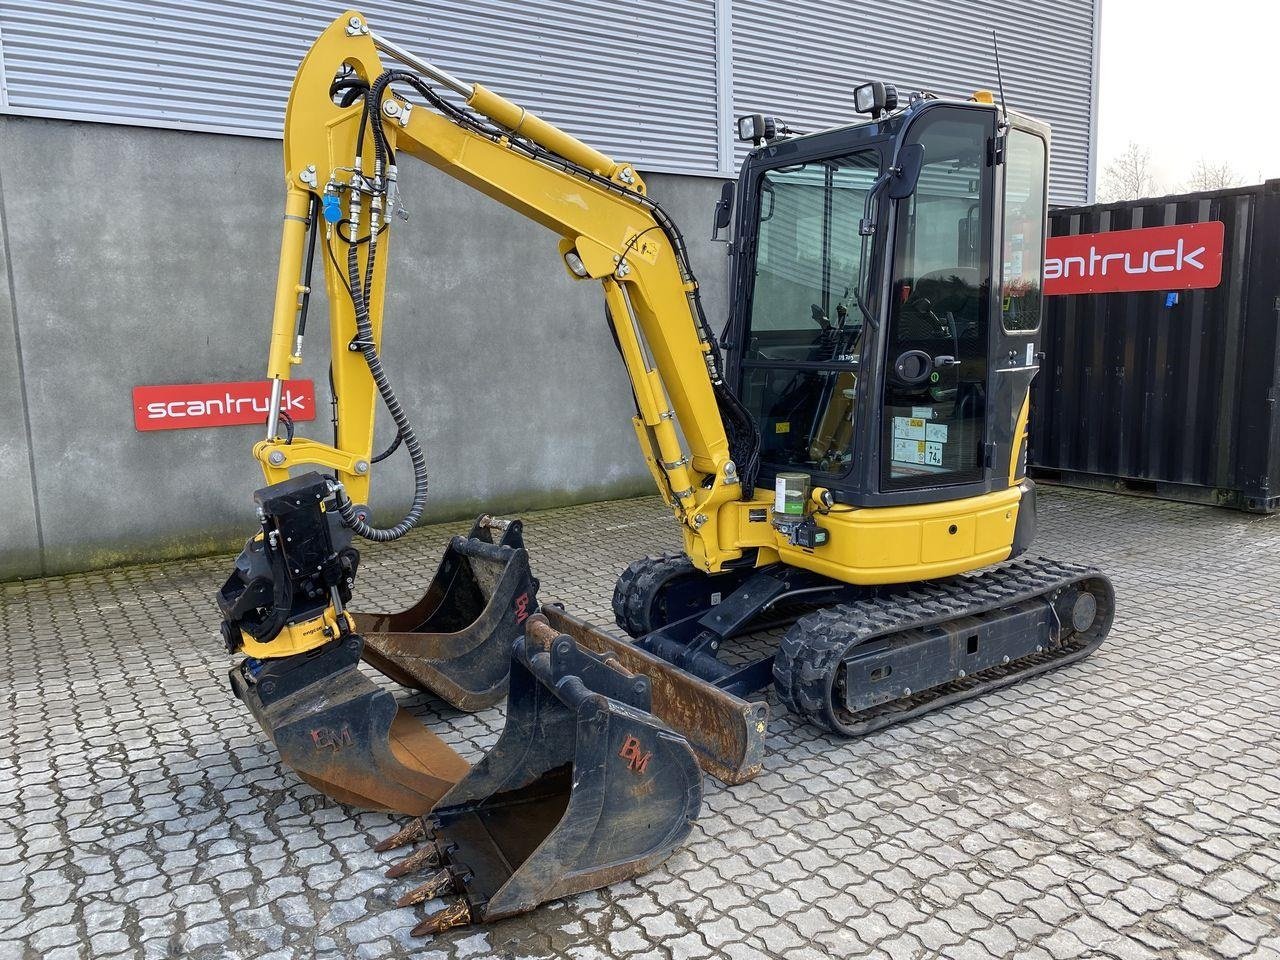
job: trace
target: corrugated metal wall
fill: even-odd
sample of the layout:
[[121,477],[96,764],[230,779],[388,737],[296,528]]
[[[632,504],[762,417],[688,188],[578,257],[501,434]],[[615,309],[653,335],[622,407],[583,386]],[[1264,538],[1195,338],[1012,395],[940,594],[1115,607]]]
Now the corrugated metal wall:
[[[371,0],[357,4],[376,31],[464,78],[476,79],[596,145],[654,170],[709,173],[717,168],[716,8],[712,0],[665,0],[659,5],[619,7],[613,0],[523,0],[427,0],[413,3]],[[193,3],[171,0],[0,0],[0,35],[8,112],[278,137],[285,103],[296,66],[315,35],[343,10],[337,3],[299,0],[279,4],[256,0]]]
[[[372,0],[358,5],[377,30],[461,76],[479,79],[603,149],[653,170],[699,173],[731,172],[733,156],[724,134],[736,113],[775,112],[800,129],[815,129],[851,120],[851,89],[864,78],[886,79],[902,87],[963,95],[996,82],[990,30],[998,29],[1009,104],[1050,122],[1055,130],[1051,201],[1074,204],[1088,199],[1096,61],[1096,0],[919,0],[910,6],[885,0],[833,3],[822,0],[673,0],[621,8],[613,1]],[[338,12],[338,5],[317,0],[196,2],[178,0],[0,0],[5,110],[16,113],[276,136],[294,67],[313,36]]]
[[924,89],[941,95],[967,96],[977,89],[998,90],[991,30],[998,33],[1004,88],[1009,106],[1051,123],[1053,131],[1050,203],[1064,204],[1088,201],[1097,49],[1095,41],[1096,0],[916,0],[908,5],[892,0],[860,0],[856,3],[797,0],[782,5],[772,0],[733,0],[733,72],[735,113],[775,112],[797,129],[808,132],[851,120],[851,90],[860,82],[873,78],[897,84],[901,93]]

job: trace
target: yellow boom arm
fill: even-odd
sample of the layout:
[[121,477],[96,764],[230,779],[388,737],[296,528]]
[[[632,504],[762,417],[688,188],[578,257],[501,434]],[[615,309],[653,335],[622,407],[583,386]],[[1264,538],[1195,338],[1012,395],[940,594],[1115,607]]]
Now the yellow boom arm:
[[[380,123],[392,150],[422,160],[555,232],[570,276],[600,281],[636,400],[635,429],[658,488],[683,525],[687,549],[696,563],[712,571],[743,553],[731,537],[722,544],[717,508],[740,497],[740,486],[713,388],[711,349],[691,301],[697,287],[645,197],[645,184],[629,164],[617,162],[479,85],[460,82],[372,34],[361,14],[348,10],[317,39],[298,70],[287,107],[284,136],[287,195],[268,369],[276,393],[302,355],[298,320],[306,289],[302,281],[308,225],[326,191],[354,195],[359,182],[374,175],[373,136],[361,136],[362,104],[336,104],[329,88],[344,67],[369,84],[384,72],[379,49],[404,62],[433,83],[465,98],[469,110],[493,122],[496,133],[408,102],[387,89],[371,122]],[[285,479],[291,467],[314,465],[336,471],[352,502],[367,502],[377,390],[363,355],[347,346],[357,336],[354,308],[340,264],[347,263],[348,246],[388,222],[391,212],[365,199],[346,231],[320,224],[330,314],[333,378],[339,408],[336,444],[281,437],[274,404],[268,437],[254,448],[269,484]],[[389,231],[381,227],[367,308],[375,342],[380,340]]]

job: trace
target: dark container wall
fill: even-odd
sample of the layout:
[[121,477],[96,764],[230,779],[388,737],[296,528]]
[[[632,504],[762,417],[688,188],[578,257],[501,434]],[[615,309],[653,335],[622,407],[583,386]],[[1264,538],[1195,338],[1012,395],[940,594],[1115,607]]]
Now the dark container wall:
[[1033,386],[1030,457],[1032,475],[1043,480],[1229,506],[1262,513],[1280,509],[1280,413],[1276,412],[1280,362],[1280,179],[1259,186],[1106,205],[1057,209],[1050,213],[1051,237],[1220,220],[1224,223],[1223,281],[1214,289],[1180,291],[1178,303],[1168,306],[1165,291],[1057,296],[1046,298],[1043,363]]

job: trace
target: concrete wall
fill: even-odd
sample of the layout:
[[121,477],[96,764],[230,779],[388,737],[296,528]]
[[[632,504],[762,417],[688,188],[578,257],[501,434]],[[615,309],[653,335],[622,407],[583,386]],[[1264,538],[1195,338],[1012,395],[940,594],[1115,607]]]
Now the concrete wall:
[[[283,190],[279,141],[70,122],[0,117],[0,216],[5,282],[0,283],[0,478],[7,497],[0,513],[0,579],[231,549],[253,528],[251,494],[262,478],[250,452],[260,426],[138,433],[132,424],[131,387],[141,384],[259,379],[265,366]],[[412,220],[395,228],[383,352],[399,394],[425,443],[431,474],[430,518],[460,518],[483,509],[509,513],[545,505],[636,494],[652,488],[629,426],[633,406],[622,366],[605,325],[599,288],[567,279],[550,233],[427,167],[412,163],[400,174]],[[646,181],[686,233],[713,325],[725,315],[725,246],[706,241],[718,180],[654,175]],[[318,419],[298,432],[327,439],[326,302],[314,297],[303,375],[317,380]],[[407,505],[412,475],[403,452],[377,468],[372,500],[383,514]]]

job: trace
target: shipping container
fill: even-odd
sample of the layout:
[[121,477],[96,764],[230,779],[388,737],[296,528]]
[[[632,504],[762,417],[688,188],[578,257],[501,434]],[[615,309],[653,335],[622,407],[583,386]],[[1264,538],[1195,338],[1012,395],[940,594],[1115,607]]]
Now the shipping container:
[[1040,480],[1267,512],[1280,509],[1280,414],[1276,411],[1280,361],[1280,179],[1257,186],[1051,211],[1047,254],[1042,366],[1034,383],[1030,451],[1031,474]]

